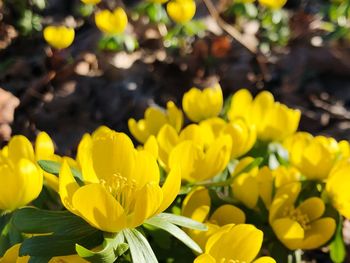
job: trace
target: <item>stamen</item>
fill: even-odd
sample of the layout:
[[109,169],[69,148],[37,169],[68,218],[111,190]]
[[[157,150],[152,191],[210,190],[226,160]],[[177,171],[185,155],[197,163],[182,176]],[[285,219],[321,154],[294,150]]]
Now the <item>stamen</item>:
[[291,207],[286,207],[283,213],[284,216],[289,218],[297,222],[301,225],[304,230],[306,230],[310,229],[310,224],[309,226],[310,220],[308,216],[308,215],[302,213],[302,212],[300,209],[296,208],[289,206]]

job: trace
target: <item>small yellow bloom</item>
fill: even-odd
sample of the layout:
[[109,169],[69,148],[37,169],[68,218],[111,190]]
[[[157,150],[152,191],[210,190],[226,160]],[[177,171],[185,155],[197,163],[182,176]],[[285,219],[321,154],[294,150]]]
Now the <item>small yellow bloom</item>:
[[147,219],[163,211],[171,204],[178,194],[181,184],[181,175],[178,167],[173,167],[162,187],[159,186],[160,176],[156,159],[148,151],[135,149],[129,137],[123,133],[116,132],[104,127],[97,132],[86,141],[86,147],[91,149],[80,153],[82,176],[85,184],[81,186],[76,182],[67,163],[63,163],[59,176],[59,193],[63,204],[71,212],[81,217],[94,227],[103,231],[115,233],[127,228],[134,228],[140,225]]
[[301,190],[301,185],[298,181],[284,186],[278,189],[270,208],[269,221],[277,237],[285,246],[291,250],[302,249],[316,249],[323,245],[333,236],[336,226],[335,219],[328,217],[322,217],[325,211],[325,205],[321,199],[317,197],[312,197],[305,200],[295,208],[295,202]]
[[154,3],[158,3],[162,4],[167,2],[169,0],[147,0],[150,2]]
[[246,224],[240,224],[236,225],[232,224],[224,226],[220,229],[208,239],[205,249],[205,253],[199,256],[195,259],[194,263],[211,263],[234,262],[257,263],[276,263],[275,260],[270,257],[262,257],[254,260],[259,253],[263,240],[263,232],[252,225]]
[[43,175],[41,170],[34,161],[34,150],[29,140],[25,137],[21,135],[13,137],[8,144],[7,157],[0,153],[0,182],[2,182],[0,185],[0,209],[6,212],[14,210],[27,204],[38,197],[41,191],[43,182]]
[[272,9],[281,9],[287,2],[287,0],[259,0],[260,5],[265,6]]
[[221,88],[219,83],[212,87],[206,88],[202,91],[194,87],[184,94],[182,102],[183,108],[187,116],[191,121],[195,122],[199,122],[206,119],[218,116],[222,110],[223,104],[223,96]]
[[90,4],[94,5],[99,3],[102,1],[100,0],[81,0],[82,2],[86,4]]
[[49,26],[44,29],[43,34],[46,41],[53,47],[57,49],[63,49],[68,47],[73,43],[75,35],[75,32],[73,28],[69,28],[64,26]]
[[205,188],[199,187],[194,190],[187,195],[183,202],[182,207],[182,215],[190,218],[199,222],[205,222],[208,228],[208,231],[187,230],[191,238],[203,249],[205,248],[205,245],[209,237],[213,234],[222,226],[229,224],[241,224],[245,222],[245,216],[244,212],[240,209],[232,205],[226,204],[219,207],[209,216],[211,205],[211,200],[209,195],[209,191]]
[[328,178],[326,185],[326,190],[328,195],[332,202],[332,205],[344,216],[350,220],[350,190],[349,192],[350,186],[350,160],[348,159],[342,161],[333,168]]
[[196,4],[194,0],[171,0],[167,5],[167,12],[171,19],[177,23],[183,24],[189,21],[194,17],[196,10]]
[[167,110],[165,111],[159,108],[153,107],[149,107],[146,111],[143,119],[137,121],[133,118],[129,119],[128,124],[129,129],[132,135],[141,143],[145,143],[148,138],[152,135],[156,136],[162,127],[166,124],[168,124],[175,128],[178,133],[181,129],[183,124],[183,114],[181,110],[177,108],[175,104],[171,100],[167,104]]
[[103,32],[107,34],[119,34],[124,32],[126,28],[128,23],[128,19],[127,15],[123,9],[119,7],[114,10],[115,11],[106,10],[100,11],[96,13],[95,18],[95,22],[98,28]]
[[185,140],[178,144],[175,148],[171,150],[169,157],[168,166],[171,169],[177,165],[181,166],[182,175],[184,180],[191,182],[207,180],[217,175],[225,169],[230,159],[232,144],[231,136],[223,135],[216,138],[210,145],[206,147],[202,144],[190,139]]
[[299,132],[289,138],[285,140],[284,145],[288,151],[290,155],[290,160],[293,165],[300,170],[301,173],[311,180],[322,180],[326,178],[329,174],[337,159],[340,149],[335,139],[322,136],[318,136],[314,137],[310,134],[303,132]]
[[290,109],[285,105],[274,101],[273,95],[267,91],[260,92],[254,99],[249,91],[245,89],[241,89],[233,95],[229,111],[228,112],[228,117],[231,121],[242,117],[250,125],[255,125],[257,130],[258,139],[265,141],[280,141],[295,133],[299,124],[301,113],[299,110]]
[[[19,257],[19,251],[21,244],[16,244],[6,251],[3,257],[1,258],[0,259],[0,263],[28,263],[30,258],[31,257],[27,256]],[[71,255],[67,256],[54,257],[48,262],[51,263],[85,263],[89,262],[81,258],[77,255]]]

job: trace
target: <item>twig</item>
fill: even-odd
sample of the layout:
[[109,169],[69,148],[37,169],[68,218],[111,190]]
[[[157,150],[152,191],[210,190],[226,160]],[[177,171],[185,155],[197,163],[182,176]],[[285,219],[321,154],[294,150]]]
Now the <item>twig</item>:
[[203,1],[207,8],[210,14],[216,21],[221,28],[238,42],[252,53],[255,55],[257,54],[257,48],[256,46],[246,42],[241,33],[236,29],[227,23],[221,18],[212,1],[210,0],[203,0]]

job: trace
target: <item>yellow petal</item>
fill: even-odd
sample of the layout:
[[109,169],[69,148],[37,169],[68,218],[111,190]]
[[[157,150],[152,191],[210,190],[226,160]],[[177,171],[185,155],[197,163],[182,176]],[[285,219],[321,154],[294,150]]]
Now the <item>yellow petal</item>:
[[21,244],[17,244],[13,246],[6,251],[2,258],[0,258],[0,263],[28,263],[30,258],[29,256],[19,257],[19,251]]
[[108,10],[106,10],[100,11],[95,14],[95,22],[98,28],[103,32],[107,34],[119,34],[125,31],[126,27],[128,23],[128,19],[126,14],[124,10],[122,8],[118,7],[112,12]]
[[273,258],[265,256],[263,257],[261,257],[253,261],[252,263],[276,263],[276,262]]
[[63,49],[68,47],[73,43],[75,35],[75,32],[73,28],[70,28],[62,26],[57,26],[59,27],[53,26],[49,26],[44,29],[43,34],[46,41],[53,47],[57,49]]
[[276,235],[281,242],[287,247],[292,250],[300,248],[301,243],[304,238],[305,234],[304,230],[299,223],[289,218],[282,218],[276,220],[272,222],[272,227]]
[[149,152],[155,159],[158,159],[158,144],[156,139],[155,136],[151,135],[147,140],[144,146],[145,151]]
[[150,135],[150,133],[146,125],[146,123],[144,119],[137,121],[134,119],[132,118],[128,120],[128,127],[130,132],[135,138],[137,140],[141,143],[145,143],[147,139]]
[[184,119],[182,111],[176,107],[175,103],[171,101],[167,102],[167,110],[169,122],[176,130],[178,133],[181,129],[183,124],[183,119]]
[[140,150],[142,151],[137,151],[135,155],[135,163],[136,163],[135,167],[133,171],[133,177],[132,179],[136,181],[137,187],[142,188],[146,183],[151,182],[158,184],[160,179],[159,168],[156,159],[148,152],[144,150]]
[[265,6],[272,9],[279,9],[281,8],[286,4],[287,0],[259,0],[259,3],[263,6]]
[[208,215],[210,209],[211,203],[211,201],[208,190],[205,188],[199,187],[201,188],[197,188],[189,193],[184,200],[182,206],[182,214],[183,216],[191,218],[199,222],[204,222],[206,219]]
[[237,207],[227,204],[221,206],[215,210],[213,214],[211,216],[209,221],[214,222],[220,226],[222,226],[228,224],[241,224],[245,223],[245,215],[243,211]]
[[196,6],[195,1],[191,0],[171,0],[167,5],[167,10],[168,14],[171,18],[173,20],[178,23],[185,23],[191,20],[195,14],[196,10]]
[[20,135],[15,135],[17,136],[13,136],[8,145],[8,157],[14,162],[18,162],[21,158],[25,158],[34,161],[34,151],[32,145],[28,139],[24,136]]
[[168,161],[170,153],[173,149],[179,142],[179,137],[175,128],[168,124],[165,124],[161,129],[158,134],[157,136],[157,140],[159,145],[159,157],[160,161],[163,166],[168,167]]
[[81,169],[84,182],[89,183],[98,183],[99,181],[96,174],[93,166],[92,155],[92,138],[89,134],[85,134],[80,142],[78,146],[77,155],[77,160]]
[[239,175],[234,181],[232,186],[232,190],[234,197],[238,199],[240,201],[246,206],[251,209],[255,208],[255,205],[256,207],[259,196],[259,188],[258,184],[257,179],[253,177],[250,173],[246,173]]
[[133,144],[129,137],[125,134],[112,131],[108,133],[95,136],[93,140],[92,153],[93,166],[95,171],[98,178],[107,181],[113,176],[118,175],[126,178],[132,180],[132,172],[135,166],[135,156],[136,152],[134,148]]
[[181,171],[179,167],[174,167],[169,173],[161,189],[162,189],[163,195],[163,200],[161,204],[156,213],[158,213],[162,212],[170,206],[177,196],[180,190],[181,186]]
[[320,247],[330,240],[334,233],[336,228],[336,224],[334,219],[329,217],[325,218],[322,218],[313,222],[310,224],[310,228],[306,232],[304,241],[301,247],[303,249],[315,249]]
[[45,132],[40,132],[37,137],[35,143],[35,150],[36,160],[50,160],[50,159],[54,154],[54,145],[49,135]]
[[101,2],[101,0],[81,0],[83,3],[88,4],[97,4]]
[[62,204],[70,211],[75,214],[77,213],[74,207],[72,202],[73,196],[75,193],[79,188],[79,186],[75,180],[73,176],[70,168],[66,160],[62,164],[59,174],[59,193],[61,200]]
[[215,263],[218,262],[214,259],[216,258],[214,258],[208,254],[203,254],[199,256],[194,260],[194,263]]
[[302,202],[298,207],[298,209],[300,209],[302,213],[303,214],[307,215],[309,220],[312,221],[317,219],[321,217],[325,211],[325,205],[322,199],[315,197],[311,197]]
[[90,184],[79,188],[74,194],[72,200],[72,204],[81,217],[94,227],[103,231],[115,233],[126,227],[126,216],[123,207],[117,201],[102,185],[98,184]]
[[244,118],[246,121],[250,110],[253,99],[253,98],[250,92],[246,89],[241,89],[238,91],[232,96],[230,108],[228,112],[228,117],[231,121],[237,118]]

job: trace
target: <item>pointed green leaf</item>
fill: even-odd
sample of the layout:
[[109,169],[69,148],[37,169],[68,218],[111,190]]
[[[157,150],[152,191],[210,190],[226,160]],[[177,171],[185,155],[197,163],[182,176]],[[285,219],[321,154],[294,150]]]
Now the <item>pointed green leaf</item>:
[[191,249],[198,253],[202,253],[202,250],[197,243],[192,240],[184,231],[175,225],[161,218],[154,217],[145,221],[145,225],[146,224],[156,227],[157,227],[166,231],[175,237],[182,242]]
[[[62,164],[58,162],[47,160],[39,160],[38,163],[41,168],[46,172],[56,175],[58,175]],[[73,175],[79,185],[84,185],[84,183],[82,175],[80,171],[72,167],[70,167]]]
[[79,256],[90,262],[97,263],[113,263],[118,257],[122,255],[127,251],[129,247],[124,241],[124,236],[122,232],[121,232],[116,235],[109,237],[105,237],[103,244],[103,249],[99,251],[92,251],[76,243],[76,250]]
[[155,218],[159,218],[165,221],[167,221],[173,224],[187,228],[192,229],[204,231],[207,231],[208,229],[206,225],[186,217],[168,213],[162,213],[155,216]]
[[142,263],[158,263],[158,261],[152,249],[147,240],[138,230],[134,229],[124,229],[123,232],[129,246],[133,262]]

